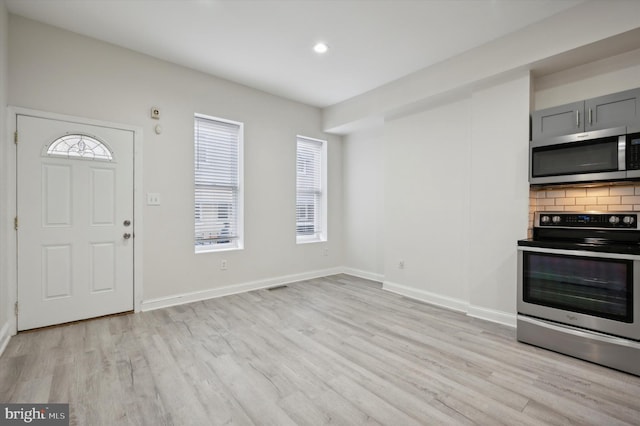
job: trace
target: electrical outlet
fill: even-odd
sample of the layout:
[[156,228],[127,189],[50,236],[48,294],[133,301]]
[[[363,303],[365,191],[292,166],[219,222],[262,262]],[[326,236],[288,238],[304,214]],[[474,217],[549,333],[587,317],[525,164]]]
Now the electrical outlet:
[[398,263],[398,267],[399,269],[403,269],[405,268],[405,264],[404,260],[400,260]]
[[222,259],[220,263],[220,269],[223,270],[227,270],[228,268],[228,264],[226,259]]
[[160,201],[160,194],[158,193],[147,193],[147,205],[152,206],[158,206],[161,204]]

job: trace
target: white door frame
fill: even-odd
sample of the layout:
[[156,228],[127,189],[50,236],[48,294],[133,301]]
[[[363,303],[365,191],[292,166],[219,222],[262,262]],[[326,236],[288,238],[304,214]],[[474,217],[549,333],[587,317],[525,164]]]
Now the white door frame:
[[135,226],[135,238],[133,259],[134,277],[134,312],[140,312],[143,298],[143,270],[142,266],[143,252],[143,210],[144,206],[142,192],[143,185],[142,178],[142,164],[143,132],[142,127],[104,121],[19,107],[9,106],[7,121],[7,145],[10,145],[5,152],[6,179],[7,203],[4,213],[9,223],[3,244],[7,248],[6,257],[8,261],[7,266],[6,277],[8,284],[8,297],[6,309],[10,314],[10,325],[11,335],[15,335],[17,331],[17,319],[14,309],[18,293],[17,270],[17,233],[13,227],[13,219],[16,215],[17,209],[16,199],[17,191],[16,145],[10,142],[14,140],[14,134],[18,115],[25,115],[56,120],[76,122],[85,124],[110,127],[134,132],[134,209],[133,222]]

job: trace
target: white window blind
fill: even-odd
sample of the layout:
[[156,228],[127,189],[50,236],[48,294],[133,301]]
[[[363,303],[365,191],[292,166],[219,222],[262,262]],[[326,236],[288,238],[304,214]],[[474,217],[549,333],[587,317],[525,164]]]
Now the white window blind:
[[296,213],[296,233],[298,242],[321,241],[326,239],[326,208],[324,165],[325,140],[323,141],[297,136],[297,158]]
[[195,246],[197,252],[241,247],[241,204],[240,169],[243,124],[200,115],[196,115],[194,132],[195,138]]

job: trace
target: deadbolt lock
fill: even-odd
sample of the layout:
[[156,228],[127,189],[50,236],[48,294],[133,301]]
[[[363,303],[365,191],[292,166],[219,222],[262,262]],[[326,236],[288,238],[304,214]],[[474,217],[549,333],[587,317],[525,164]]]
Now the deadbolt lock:
[[129,226],[131,225],[131,221],[129,220],[125,220],[123,223],[124,226]]

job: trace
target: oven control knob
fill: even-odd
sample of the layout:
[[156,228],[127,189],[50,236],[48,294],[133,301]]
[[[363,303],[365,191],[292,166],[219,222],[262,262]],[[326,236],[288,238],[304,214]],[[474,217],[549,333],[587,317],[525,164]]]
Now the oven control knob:
[[632,225],[635,221],[635,218],[632,216],[626,216],[623,218],[623,222],[628,225]]
[[550,221],[550,217],[546,215],[542,215],[544,216],[541,216],[541,222],[546,224],[547,223]]
[[615,224],[619,223],[620,220],[618,216],[611,216],[609,219],[609,221],[610,223],[615,225]]
[[552,221],[555,225],[556,224],[560,223],[561,219],[561,217],[559,216],[554,216],[552,217]]

